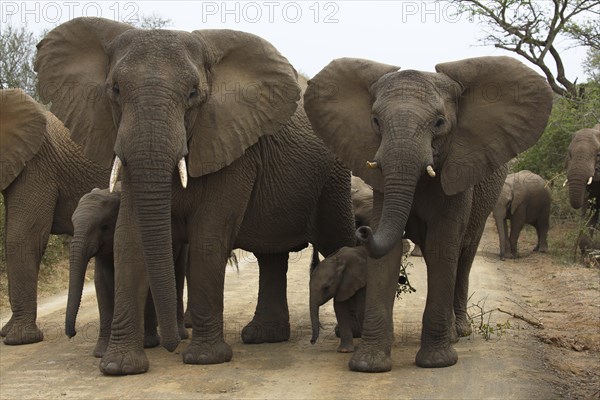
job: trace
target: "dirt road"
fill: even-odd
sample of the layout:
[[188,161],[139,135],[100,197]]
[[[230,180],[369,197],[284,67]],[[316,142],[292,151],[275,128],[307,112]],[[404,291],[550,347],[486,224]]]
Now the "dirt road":
[[[70,342],[63,332],[66,297],[61,296],[43,300],[38,318],[45,335],[45,341],[33,345],[13,347],[0,344],[0,399],[42,398],[47,399],[66,398],[178,399],[199,398],[271,398],[275,399],[302,398],[429,398],[556,398],[561,396],[554,373],[545,366],[544,345],[535,335],[536,328],[521,320],[511,319],[511,327],[503,330],[501,337],[487,342],[479,335],[461,339],[455,346],[460,359],[455,366],[441,369],[422,369],[415,366],[414,359],[419,343],[421,319],[426,294],[425,271],[422,259],[411,257],[410,280],[418,292],[404,296],[395,306],[395,344],[393,348],[393,371],[381,374],[362,374],[349,371],[347,365],[350,355],[335,352],[338,342],[333,333],[335,321],[332,305],[324,306],[321,319],[325,328],[317,344],[311,346],[308,300],[308,274],[310,251],[306,250],[291,257],[288,279],[288,297],[292,330],[291,340],[283,344],[244,345],[240,339],[241,329],[252,317],[256,301],[258,270],[250,254],[238,252],[240,263],[239,272],[227,268],[225,300],[226,341],[233,346],[233,360],[227,364],[208,366],[183,365],[180,353],[188,341],[183,342],[174,354],[160,348],[147,350],[151,370],[143,375],[120,377],[103,377],[98,368],[98,360],[91,356],[96,337],[97,311],[93,289],[86,292],[78,321],[79,334]],[[519,265],[506,266],[494,257],[478,255],[471,276],[472,303],[485,302],[485,309],[490,310],[497,307],[517,313],[525,300],[512,290],[511,278],[506,275],[515,272]],[[509,319],[508,315],[496,312],[491,315],[490,324],[503,323]],[[1,317],[3,325],[11,314],[5,312]],[[487,243],[484,239],[482,248],[485,253]]]

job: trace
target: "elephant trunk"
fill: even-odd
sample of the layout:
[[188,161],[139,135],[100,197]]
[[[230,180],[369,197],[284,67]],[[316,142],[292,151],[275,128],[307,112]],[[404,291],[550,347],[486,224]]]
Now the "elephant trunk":
[[310,313],[311,323],[312,329],[311,344],[315,344],[319,336],[320,329],[320,325],[319,312],[320,305],[315,296],[311,294],[310,305]]
[[574,209],[578,209],[582,207],[586,201],[585,196],[586,191],[586,187],[589,177],[593,175],[592,173],[585,173],[585,171],[568,171],[568,175],[569,199],[571,205]]
[[506,215],[505,213],[502,213],[494,209],[493,215],[498,233],[499,237],[499,242],[500,256],[502,259],[506,256],[505,252],[506,248],[506,244],[507,238],[505,234],[504,226]]
[[65,333],[70,338],[76,335],[75,325],[77,316],[81,301],[87,267],[89,261],[92,256],[92,252],[87,248],[89,247],[85,244],[91,242],[87,239],[85,234],[77,234],[71,239],[69,262],[69,287],[68,298],[65,321]]
[[151,154],[145,153],[142,160],[130,159],[126,168],[131,171],[129,184],[139,225],[142,242],[142,250],[160,329],[162,344],[168,351],[174,351],[180,341],[177,325],[176,285],[172,251],[171,218],[171,196],[173,173],[175,166],[175,161],[160,161],[166,159],[164,154]]
[[[420,162],[403,161],[407,160],[414,160],[415,156],[401,150],[396,147],[385,152],[380,162],[384,181],[383,206],[377,230],[373,232],[371,228],[366,226],[361,227],[356,231],[357,239],[366,246],[370,257],[378,259],[389,253],[402,237],[411,208],[416,184],[424,169]],[[402,145],[408,150],[411,146]]]

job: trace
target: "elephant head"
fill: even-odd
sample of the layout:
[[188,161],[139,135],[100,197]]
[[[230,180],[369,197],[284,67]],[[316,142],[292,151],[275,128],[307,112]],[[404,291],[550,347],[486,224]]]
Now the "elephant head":
[[187,185],[188,175],[198,177],[215,172],[232,163],[263,136],[276,133],[296,110],[299,96],[296,72],[285,58],[268,42],[252,34],[227,30],[205,30],[190,32],[163,30],[141,30],[128,25],[99,18],[78,18],[56,27],[38,45],[35,67],[39,80],[39,91],[43,99],[52,102],[52,110],[71,130],[73,140],[81,145],[89,158],[106,166],[114,162],[111,183],[115,181],[121,169],[123,191],[131,201],[133,217],[141,232],[141,248],[157,312],[164,347],[173,352],[179,341],[176,320],[176,299],[171,237],[171,199],[173,190],[181,190],[171,184],[178,171],[183,187]]
[[371,225],[373,204],[373,189],[357,176],[351,176],[351,197],[355,219],[356,227]]
[[320,326],[319,315],[319,307],[331,299],[335,297],[335,301],[342,302],[347,300],[351,297],[360,289],[366,285],[366,250],[362,247],[343,247],[319,263],[316,268],[312,271],[310,278],[310,310],[312,330],[312,334],[311,343],[315,343],[318,338]]
[[594,182],[600,182],[600,123],[592,128],[579,130],[574,134],[568,150],[566,165],[569,193],[569,200],[572,207],[578,209],[582,207],[586,201],[586,185],[590,185]]
[[2,89],[0,93],[0,191],[4,191],[22,171],[28,161],[32,159],[40,149],[45,139],[47,120],[47,113],[41,105],[20,89]]
[[417,183],[436,181],[447,196],[459,193],[475,185],[520,152],[534,144],[544,130],[551,109],[552,93],[545,79],[515,59],[508,57],[482,57],[436,65],[436,73],[411,70],[399,71],[398,67],[360,59],[335,59],[311,80],[305,95],[305,109],[315,131],[351,170],[383,195],[382,215],[375,233],[368,227],[358,228],[357,237],[367,245],[371,257],[379,258],[388,253],[401,237],[410,211]]
[[69,289],[65,323],[65,331],[68,337],[72,337],[76,335],[75,324],[81,300],[87,267],[91,258],[101,254],[108,254],[113,252],[114,235],[120,202],[120,184],[112,194],[108,189],[94,189],[81,198],[72,216],[74,232],[70,245],[70,258]]

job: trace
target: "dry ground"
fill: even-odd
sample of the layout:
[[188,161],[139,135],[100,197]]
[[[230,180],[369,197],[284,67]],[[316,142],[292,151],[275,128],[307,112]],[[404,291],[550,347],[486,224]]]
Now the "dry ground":
[[[251,255],[239,251],[240,270],[227,269],[225,300],[226,339],[233,347],[233,361],[222,365],[204,366],[183,365],[179,353],[186,341],[172,354],[161,348],[150,349],[147,353],[151,364],[150,371],[143,375],[114,378],[102,376],[98,369],[98,361],[90,355],[95,343],[97,312],[93,287],[88,287],[78,321],[79,334],[70,342],[63,333],[65,293],[40,300],[39,322],[46,335],[44,342],[26,346],[12,347],[0,344],[0,399],[47,398],[228,398],[344,398],[572,398],[599,397],[600,311],[599,270],[553,262],[549,256],[530,253],[533,243],[531,234],[526,234],[521,242],[521,259],[501,262],[497,257],[497,237],[492,226],[488,226],[473,268],[471,281],[472,303],[477,304],[487,312],[483,321],[491,326],[504,325],[498,337],[495,331],[487,342],[479,333],[463,339],[455,346],[460,357],[456,366],[442,369],[420,369],[413,364],[419,346],[420,322],[426,294],[425,272],[422,259],[411,257],[410,279],[417,292],[403,296],[395,306],[395,344],[393,348],[394,370],[381,374],[361,374],[348,371],[347,364],[350,355],[336,353],[337,340],[333,334],[335,319],[331,305],[325,306],[322,315],[323,330],[317,344],[311,346],[308,301],[308,270],[310,251],[306,250],[291,257],[288,284],[292,336],[289,342],[263,345],[243,345],[240,340],[240,330],[252,317],[256,299],[258,271]],[[0,322],[5,323],[11,314],[4,308],[0,313]],[[497,308],[523,318],[513,318]],[[534,327],[531,323],[541,323],[544,327]]]

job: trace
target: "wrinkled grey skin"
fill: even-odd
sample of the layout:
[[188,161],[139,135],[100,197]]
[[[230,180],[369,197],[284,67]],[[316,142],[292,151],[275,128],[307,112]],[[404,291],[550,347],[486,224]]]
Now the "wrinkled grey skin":
[[[248,33],[225,30],[176,31],[136,29],[128,25],[97,18],[77,18],[55,28],[39,43],[35,66],[41,86],[84,82],[66,96],[61,93],[43,93],[67,126],[81,127],[76,139],[84,145],[86,152],[108,166],[116,155],[122,162],[122,194],[115,234],[115,308],[110,340],[99,367],[107,375],[146,373],[150,365],[143,349],[143,312],[148,286],[152,291],[158,319],[162,346],[173,352],[180,343],[176,317],[176,289],[171,241],[189,242],[189,300],[192,312],[192,340],[181,352],[184,364],[215,364],[229,361],[233,353],[223,336],[223,294],[225,266],[232,249],[239,248],[255,253],[260,271],[258,301],[254,318],[242,331],[242,340],[247,343],[275,342],[289,339],[290,329],[286,293],[287,252],[300,250],[310,243],[326,257],[343,246],[355,244],[350,197],[350,173],[313,133],[301,105],[296,71],[269,42]],[[85,89],[95,88],[99,94],[91,103]],[[189,177],[184,189],[178,171]]]
[[[311,343],[315,343],[318,338],[320,326],[319,315],[319,307],[334,298],[334,308],[339,327],[340,343],[337,349],[338,352],[346,353],[354,351],[353,336],[359,336],[364,317],[366,274],[366,248],[361,247],[344,247],[320,262],[312,272],[310,278],[310,310],[312,329]],[[358,332],[353,331],[358,327]]]
[[[547,237],[549,226],[551,199],[551,193],[544,179],[528,170],[524,170],[508,175],[506,179],[492,213],[498,230],[500,247],[500,259],[518,257],[518,249],[517,244],[520,233],[525,224],[529,224],[536,229],[538,241],[533,251],[548,252]],[[510,232],[508,225],[510,220]]]
[[[392,369],[391,350],[393,340],[393,308],[402,254],[401,238],[403,233],[422,249],[427,268],[427,301],[424,313],[420,348],[416,356],[416,364],[421,367],[445,367],[457,363],[457,354],[451,344],[460,335],[468,334],[470,328],[466,314],[469,273],[486,220],[494,205],[507,173],[506,163],[515,155],[533,145],[542,133],[551,110],[552,93],[546,81],[534,71],[510,57],[481,57],[436,65],[436,73],[408,70],[367,60],[347,58],[334,60],[310,80],[305,96],[305,108],[314,130],[351,170],[373,188],[373,216],[376,223],[357,229],[357,238],[368,248],[366,304],[361,344],[353,354],[349,364],[351,370],[369,372],[383,372]],[[491,100],[486,91],[492,85],[499,90],[499,96]],[[519,96],[512,96],[509,87],[519,87]]]
[[583,233],[578,244],[582,254],[588,249],[597,248],[597,240],[593,237],[599,221],[600,211],[600,123],[591,128],[585,128],[575,132],[569,146],[566,161],[566,170],[570,205],[575,209],[581,209],[580,214],[589,228],[587,232]]
[[[120,204],[120,186],[111,194],[108,189],[94,189],[82,197],[72,216],[74,231],[70,246],[70,267],[68,300],[65,321],[65,331],[68,337],[73,337],[76,333],[75,325],[82,295],[86,272],[89,261],[94,257],[95,261],[94,283],[98,303],[100,322],[98,339],[93,352],[94,357],[102,357],[108,344],[113,316],[114,306],[114,257],[113,248],[115,227]],[[187,253],[186,244],[177,246],[182,250],[173,250],[180,260],[175,260],[176,276],[178,283],[177,293],[178,309],[178,327],[181,339],[186,339],[189,335],[183,324],[183,282],[185,274],[185,260]],[[144,347],[154,347],[160,344],[160,340],[156,327],[156,317],[151,295],[149,292],[145,311],[144,326]]]
[[[12,315],[0,332],[5,344],[16,345],[35,343],[43,340],[43,332],[36,326],[37,310],[37,293],[38,273],[42,256],[45,250],[50,234],[73,234],[71,217],[81,196],[95,187],[106,184],[110,171],[87,159],[80,148],[69,138],[69,132],[57,118],[19,89],[7,89],[0,92],[0,117],[2,128],[0,135],[0,158],[5,217],[5,239],[4,244],[8,279],[9,297]],[[33,142],[36,137],[40,139],[39,146],[30,159],[21,159],[19,163],[20,172],[14,177],[7,176],[11,164],[4,161],[15,154],[22,155],[27,152],[20,146]],[[38,125],[24,122],[26,126],[17,134],[22,140],[8,140],[13,133],[5,124],[5,120],[12,120],[11,127],[16,127],[15,122],[23,120],[30,122],[38,121]]]

